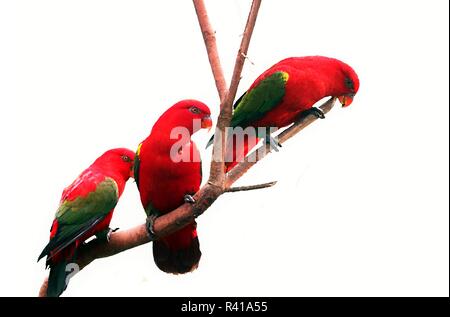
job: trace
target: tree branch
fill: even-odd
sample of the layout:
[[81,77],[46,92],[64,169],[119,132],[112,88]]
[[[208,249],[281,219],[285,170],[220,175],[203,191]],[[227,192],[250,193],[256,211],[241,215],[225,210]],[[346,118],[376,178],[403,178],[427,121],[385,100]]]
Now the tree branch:
[[[153,226],[154,240],[172,233],[178,230],[191,222],[209,208],[219,196],[226,192],[232,192],[264,188],[273,186],[275,182],[249,186],[234,187],[230,186],[258,161],[262,159],[271,150],[264,145],[265,153],[257,157],[256,162],[249,162],[248,157],[227,174],[226,183],[223,160],[216,165],[211,164],[211,168],[209,181],[194,195],[195,203],[191,204],[186,203],[174,210],[156,219]],[[261,0],[254,0],[249,15],[240,48],[236,58],[236,62],[230,87],[225,94],[223,88],[225,83],[215,43],[215,38],[212,34],[205,7],[202,0],[193,0],[203,34],[217,89],[221,98],[221,110],[218,120],[218,126],[225,131],[231,120],[232,103],[235,97],[246,56]],[[152,240],[148,234],[146,225],[143,224],[130,229],[112,233],[109,242],[95,239],[83,245],[79,248],[76,261],[80,270],[98,258],[108,257],[149,242]],[[316,120],[315,116],[311,115],[282,132],[278,137],[281,144]],[[320,107],[325,114],[332,108],[335,100],[334,97]],[[39,296],[46,296],[48,283],[46,278],[40,289]],[[220,140],[215,140],[213,152],[220,148]]]
[[259,189],[268,188],[273,186],[278,182],[276,181],[271,181],[273,182],[269,182],[255,185],[244,186],[232,187],[227,188],[224,192],[227,193],[243,191],[247,191]]
[[196,12],[198,20],[205,44],[206,50],[218,93],[221,101],[224,100],[225,96],[227,92],[227,87],[218,53],[216,42],[215,32],[212,27],[209,20],[204,2],[203,0],[193,0],[193,2]]

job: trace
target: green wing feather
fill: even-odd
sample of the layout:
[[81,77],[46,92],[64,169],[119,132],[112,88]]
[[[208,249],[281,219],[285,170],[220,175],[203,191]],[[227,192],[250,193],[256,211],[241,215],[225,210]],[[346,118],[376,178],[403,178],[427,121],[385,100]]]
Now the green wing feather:
[[262,118],[267,113],[280,103],[285,94],[286,83],[289,77],[287,72],[279,71],[274,73],[262,80],[252,89],[245,93],[235,108],[230,126],[235,127],[240,126],[244,128],[251,125],[254,121]]
[[58,232],[55,237],[51,239],[40,255],[39,259],[49,254],[51,250],[53,255],[62,250],[75,241],[92,228],[106,216],[116,205],[118,201],[118,188],[116,183],[112,178],[107,178],[99,183],[94,191],[90,193],[85,197],[79,197],[71,201],[64,201],[58,209],[56,216],[58,223]]
[[111,178],[107,177],[97,185],[96,189],[84,197],[79,197],[71,201],[66,201],[61,204],[56,214],[59,225],[75,225],[82,224],[92,219],[93,216],[106,216],[110,210],[114,208],[118,201],[118,187],[115,181]]
[[[289,78],[289,73],[282,71],[277,71],[259,82],[255,87],[248,91],[237,100],[234,105],[234,111],[230,126],[235,127],[239,126],[245,128],[252,125],[252,123],[263,117],[268,112],[278,105],[281,101],[285,94],[286,84]],[[212,136],[206,147],[210,146],[213,142],[214,135]]]

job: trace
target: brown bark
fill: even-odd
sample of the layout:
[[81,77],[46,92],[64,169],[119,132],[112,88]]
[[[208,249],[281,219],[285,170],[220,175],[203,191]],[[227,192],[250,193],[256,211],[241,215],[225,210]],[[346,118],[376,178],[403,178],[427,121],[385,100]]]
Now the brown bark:
[[261,184],[245,186],[231,187],[227,188],[224,192],[228,193],[235,192],[244,191],[248,191],[253,190],[266,188],[274,186],[277,182],[275,181],[271,181],[273,182],[269,182]]
[[218,93],[221,101],[224,99],[227,92],[227,87],[218,53],[216,42],[215,32],[212,27],[209,20],[204,2],[203,0],[193,0],[193,2],[205,44],[206,50]]

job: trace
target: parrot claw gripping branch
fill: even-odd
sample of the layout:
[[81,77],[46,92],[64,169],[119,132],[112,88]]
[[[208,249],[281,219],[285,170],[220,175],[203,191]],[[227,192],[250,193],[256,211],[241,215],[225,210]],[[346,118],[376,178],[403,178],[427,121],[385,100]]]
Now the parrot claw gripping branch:
[[[226,129],[232,123],[233,111],[232,107],[240,80],[243,66],[247,57],[247,52],[261,2],[261,0],[253,0],[239,49],[237,53],[231,83],[228,89],[223,73],[217,49],[214,30],[210,24],[203,0],[193,0],[198,20],[205,44],[206,50],[221,103],[216,132],[223,136],[222,138],[214,138],[213,149],[213,158],[211,162],[209,179],[196,194],[183,197],[185,203],[172,211],[159,216],[149,215],[145,223],[126,230],[115,232],[109,232],[107,241],[100,239],[94,239],[78,247],[76,262],[80,270],[96,259],[108,257],[129,249],[154,241],[171,234],[191,223],[214,203],[219,196],[225,193],[265,188],[273,186],[277,183],[273,182],[249,186],[233,187],[231,186],[254,165],[274,149],[272,142],[265,142],[255,150],[256,154],[250,161],[248,157],[235,164],[232,168],[226,169],[225,160],[225,151],[221,151],[219,159],[214,157],[215,149],[225,149],[226,139]],[[307,126],[330,111],[338,97],[332,97],[317,109],[302,113],[293,124],[277,135],[276,145],[280,146]],[[39,296],[46,296],[47,292],[48,281],[46,278],[39,292]],[[343,99],[345,104],[351,96]]]

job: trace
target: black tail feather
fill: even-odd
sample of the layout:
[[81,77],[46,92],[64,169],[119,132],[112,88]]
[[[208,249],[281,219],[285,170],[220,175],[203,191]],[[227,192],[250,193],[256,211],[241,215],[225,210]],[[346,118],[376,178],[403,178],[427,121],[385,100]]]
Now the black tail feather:
[[67,286],[66,280],[67,276],[70,272],[66,272],[67,261],[63,260],[54,264],[50,262],[50,271],[48,280],[47,295],[49,297],[59,297],[63,292]]
[[154,260],[159,269],[167,273],[178,274],[182,274],[190,272],[197,268],[199,262],[201,257],[201,253],[200,248],[198,237],[196,237],[191,240],[191,243],[188,248],[184,249],[174,250],[170,249],[163,241],[153,241],[153,252]]

